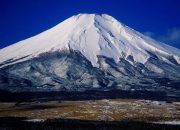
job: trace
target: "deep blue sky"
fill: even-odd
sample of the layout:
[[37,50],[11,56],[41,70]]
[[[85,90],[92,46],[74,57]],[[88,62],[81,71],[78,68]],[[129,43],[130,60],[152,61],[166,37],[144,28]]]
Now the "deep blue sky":
[[69,17],[76,14],[81,13],[98,13],[100,14],[105,13],[110,15],[114,17],[120,21],[134,29],[150,36],[154,38],[167,43],[180,49],[180,0],[0,0],[0,49],[11,44],[35,35],[52,27]]

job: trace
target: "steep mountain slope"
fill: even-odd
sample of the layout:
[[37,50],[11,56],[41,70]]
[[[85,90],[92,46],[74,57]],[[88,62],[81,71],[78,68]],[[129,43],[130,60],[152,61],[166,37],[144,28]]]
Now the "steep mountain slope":
[[68,19],[54,27],[40,34],[28,39],[22,41],[0,50],[0,88],[15,91],[45,91],[54,90],[77,91],[81,91],[94,89],[103,90],[115,89],[132,90],[164,91],[170,94],[179,94],[180,74],[180,50],[149,38],[119,22],[109,15],[79,14]]

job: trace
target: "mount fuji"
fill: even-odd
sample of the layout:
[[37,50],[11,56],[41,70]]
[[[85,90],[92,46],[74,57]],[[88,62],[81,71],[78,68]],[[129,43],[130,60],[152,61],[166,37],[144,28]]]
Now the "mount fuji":
[[11,91],[79,91],[96,90],[107,91],[111,89],[137,91],[135,90],[158,91],[162,91],[170,95],[180,95],[180,50],[165,44],[157,41],[138,32],[125,25],[109,15],[104,14],[100,15],[94,14],[79,14],[69,18],[61,23],[50,29],[37,35],[9,46],[0,50],[0,89]]

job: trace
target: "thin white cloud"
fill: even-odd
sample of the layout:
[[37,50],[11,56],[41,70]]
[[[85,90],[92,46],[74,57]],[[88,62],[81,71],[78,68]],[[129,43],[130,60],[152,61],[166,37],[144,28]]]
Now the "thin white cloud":
[[171,28],[173,29],[169,29],[168,31],[161,35],[158,35],[152,32],[144,32],[144,35],[146,35],[156,39],[160,41],[171,45],[176,47],[180,48],[180,28]]
[[144,35],[148,36],[153,38],[155,34],[156,33],[150,32],[143,32]]
[[180,41],[180,28],[174,28],[170,30],[169,29],[166,35],[165,36],[161,36],[158,38],[165,42],[172,43],[179,43]]

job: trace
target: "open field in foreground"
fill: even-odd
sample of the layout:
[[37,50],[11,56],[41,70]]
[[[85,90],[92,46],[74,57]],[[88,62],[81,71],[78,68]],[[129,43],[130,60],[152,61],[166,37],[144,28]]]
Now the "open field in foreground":
[[180,102],[174,102],[170,103],[157,101],[144,100],[124,99],[114,99],[110,100],[99,100],[77,101],[60,101],[38,102],[25,102],[17,103],[13,102],[5,103],[7,102],[1,103],[0,104],[0,117],[25,117],[29,119],[41,119],[39,120],[54,119],[60,118],[63,119],[74,119],[100,121],[122,121],[126,120],[131,121],[131,120],[136,121],[150,122],[165,121],[180,120]]

